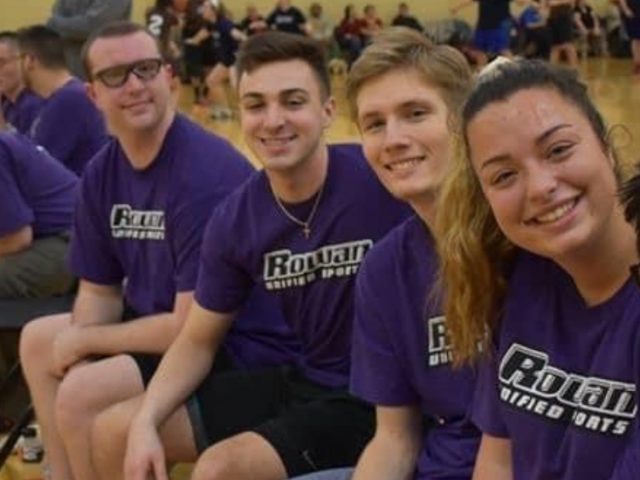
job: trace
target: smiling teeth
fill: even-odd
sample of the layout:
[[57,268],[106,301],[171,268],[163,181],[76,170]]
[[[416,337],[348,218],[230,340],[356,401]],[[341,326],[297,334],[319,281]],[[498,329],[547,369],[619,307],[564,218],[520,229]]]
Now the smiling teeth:
[[535,218],[538,223],[549,223],[553,222],[557,220],[563,216],[575,206],[575,201],[571,201],[564,204],[558,207],[552,211],[544,215]]
[[394,163],[387,165],[387,168],[392,171],[398,171],[407,170],[418,164],[420,161],[420,159],[408,159],[410,160],[406,160],[399,162]]
[[272,138],[270,139],[263,139],[263,143],[268,146],[280,146],[290,141],[290,138],[278,138],[276,139]]

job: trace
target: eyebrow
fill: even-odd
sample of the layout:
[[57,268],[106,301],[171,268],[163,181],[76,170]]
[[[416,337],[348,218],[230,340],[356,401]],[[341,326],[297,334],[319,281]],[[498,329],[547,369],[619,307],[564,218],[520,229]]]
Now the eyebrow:
[[[559,130],[573,126],[569,124],[559,124],[553,127],[552,127],[544,132],[535,139],[534,142],[538,147],[545,142],[551,136]],[[491,165],[495,163],[499,163],[507,160],[511,157],[507,154],[501,154],[490,158],[483,162],[480,168],[482,170]]]
[[[413,107],[418,106],[423,106],[434,110],[434,105],[432,101],[412,99],[404,102],[397,106],[394,106],[393,110],[402,110]],[[358,120],[362,121],[372,117],[377,117],[380,113],[375,109],[370,111],[366,111],[363,115],[359,116]]]
[[[284,97],[289,96],[293,94],[301,93],[309,97],[309,93],[307,90],[300,88],[289,88],[291,89],[286,89],[278,92],[278,97]],[[247,92],[241,96],[241,100],[250,99],[260,99],[265,97],[264,93],[256,92]]]

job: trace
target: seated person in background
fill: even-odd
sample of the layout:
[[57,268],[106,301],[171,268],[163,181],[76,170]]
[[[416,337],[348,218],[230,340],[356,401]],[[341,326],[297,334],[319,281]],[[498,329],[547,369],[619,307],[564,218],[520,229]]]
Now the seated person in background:
[[18,30],[18,41],[22,59],[22,68],[27,86],[47,101],[32,125],[29,136],[35,143],[43,147],[54,157],[78,175],[82,174],[85,165],[107,141],[107,134],[103,118],[87,95],[84,83],[70,74],[65,62],[62,41],[59,35],[46,27],[37,25]]
[[[208,132],[176,112],[172,98],[170,69],[164,64],[154,37],[142,27],[128,22],[112,24],[97,32],[87,43],[84,56],[90,80],[89,95],[104,114],[113,137],[89,164],[81,181],[69,256],[70,269],[81,280],[73,312],[33,320],[23,330],[19,352],[41,430],[53,478],[98,479],[91,460],[90,435],[94,416],[104,408],[142,393],[160,358],[179,331],[193,298],[203,231],[213,208],[254,172],[248,161],[224,140]],[[290,360],[285,325],[275,310],[253,296],[249,308],[240,315],[215,368],[247,364],[279,363]]]
[[526,58],[536,58],[549,59],[551,47],[551,33],[547,25],[548,10],[545,6],[542,0],[524,0],[525,7],[521,13],[519,20],[522,31],[523,38],[522,53]]
[[383,30],[383,22],[377,14],[376,6],[372,4],[367,4],[364,8],[364,14],[362,18],[362,29],[361,31],[365,45]]
[[410,28],[420,32],[424,32],[424,28],[416,18],[415,16],[411,15],[408,4],[405,2],[403,2],[398,5],[398,13],[393,19],[391,24],[394,26],[402,26]]
[[309,27],[308,32],[310,37],[322,43],[328,48],[333,40],[333,36],[334,26],[332,21],[324,14],[322,4],[315,2],[310,5],[309,11],[308,26]]
[[0,298],[37,298],[66,293],[71,290],[74,283],[65,266],[65,259],[76,191],[77,177],[43,150],[18,133],[0,132]]
[[248,5],[246,11],[246,15],[244,19],[239,23],[238,27],[248,36],[265,31],[269,28],[263,16],[259,12],[255,5]]
[[25,86],[20,63],[20,55],[16,32],[0,32],[0,105],[5,121],[22,134],[28,133],[34,120],[38,116],[43,105],[43,99],[35,94]]
[[[276,480],[321,469],[354,464],[373,431],[373,408],[347,393],[353,313],[353,288],[358,267],[372,245],[407,216],[408,210],[388,194],[367,166],[359,144],[327,145],[323,135],[336,115],[324,51],[315,41],[299,35],[269,32],[249,38],[240,49],[238,61],[241,125],[245,139],[265,168],[222,203],[211,217],[205,237],[195,302],[181,333],[168,351],[142,400],[127,406],[134,417],[130,427],[119,419],[121,409],[106,411],[94,424],[96,456],[112,454],[101,477],[116,480],[122,475],[122,448],[128,431],[125,477],[129,480],[146,480],[149,474],[165,479],[165,462],[181,461],[180,454],[196,455],[193,433],[203,437],[192,480]],[[287,369],[268,369],[221,373],[202,382],[239,307],[244,304],[247,292],[253,285],[266,289],[279,306],[301,343],[301,355],[296,365]],[[201,434],[186,422],[180,406],[193,392],[199,397],[204,427]]]
[[348,65],[351,65],[359,56],[363,48],[363,20],[358,15],[354,4],[347,4],[344,9],[344,16],[335,31],[335,36],[340,48],[346,52]]
[[274,9],[269,15],[266,20],[269,28],[283,32],[306,35],[308,32],[307,20],[301,10],[291,4],[291,0],[278,0]]
[[593,9],[586,0],[575,0],[574,9],[574,23],[577,28],[579,34],[587,43],[588,53],[592,53],[595,55],[608,55],[607,48],[606,35],[599,19]]

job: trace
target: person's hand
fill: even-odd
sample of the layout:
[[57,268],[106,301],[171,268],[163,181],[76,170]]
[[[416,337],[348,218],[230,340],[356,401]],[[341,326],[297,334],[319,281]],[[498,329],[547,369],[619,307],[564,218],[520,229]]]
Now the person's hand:
[[53,372],[60,377],[64,376],[71,367],[85,358],[87,354],[82,347],[83,334],[82,329],[86,327],[71,325],[56,336],[53,345]]
[[151,422],[139,415],[133,420],[129,430],[124,465],[124,476],[125,480],[170,480],[167,471],[165,460],[164,450],[158,434],[157,430]]

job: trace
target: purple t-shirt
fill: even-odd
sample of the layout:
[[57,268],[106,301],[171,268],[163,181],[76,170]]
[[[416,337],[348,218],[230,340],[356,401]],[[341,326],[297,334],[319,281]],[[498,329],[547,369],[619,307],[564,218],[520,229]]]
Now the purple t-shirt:
[[39,114],[44,104],[44,100],[29,89],[24,88],[18,95],[15,102],[11,102],[7,97],[1,97],[0,102],[5,120],[15,128],[21,134],[28,134],[32,124]]
[[451,348],[446,333],[446,324],[437,299],[431,297],[437,270],[437,259],[433,240],[426,226],[417,216],[413,216],[395,229],[374,247],[367,256],[358,275],[356,286],[356,309],[352,353],[351,389],[354,394],[375,405],[392,406],[419,405],[425,417],[433,421],[433,427],[425,431],[422,450],[416,469],[415,479],[470,479],[481,433],[469,420],[470,406],[473,394],[475,378],[471,368],[453,370],[451,364]]
[[[243,304],[251,288],[256,284],[271,293],[277,300],[287,321],[301,342],[302,353],[298,367],[309,380],[331,387],[344,387],[348,382],[351,332],[353,312],[353,288],[356,273],[365,254],[375,242],[409,214],[407,207],[392,199],[367,167],[360,147],[355,145],[329,146],[329,163],[327,177],[312,224],[309,239],[305,238],[301,227],[287,218],[276,203],[264,171],[257,174],[218,208],[210,220],[203,245],[203,258],[196,290],[196,299],[204,308],[219,312],[232,312]],[[307,218],[315,202],[314,197],[306,202],[286,206],[290,213],[301,219]]]
[[79,80],[74,78],[47,98],[40,114],[32,124],[29,136],[37,144],[42,146],[55,158],[59,160],[78,175],[82,174],[86,164],[106,142],[108,138],[103,118],[86,93],[84,84]]
[[78,178],[44,151],[34,145],[27,139],[18,133],[2,132],[0,136],[0,237],[12,233],[25,226],[31,225],[34,237],[53,235],[70,230],[71,225]]
[[512,439],[514,479],[577,480],[640,479],[640,446],[638,432],[636,388],[640,378],[640,292],[631,279],[608,300],[596,306],[587,307],[569,275],[550,260],[521,252],[515,262],[498,337],[496,355],[482,364],[474,399],[473,418],[482,430],[490,435]]
[[[181,116],[177,115],[154,162],[141,172],[131,166],[118,142],[113,140],[88,164],[83,177],[70,250],[70,264],[72,272],[79,277],[100,284],[115,285],[126,279],[125,301],[139,315],[173,311],[175,293],[195,289],[202,237],[208,218],[220,201],[249,177],[253,170],[248,161],[228,143]],[[236,330],[239,338],[228,341],[232,356],[243,365],[277,363],[291,358],[292,336],[275,305],[269,305],[268,299],[256,294],[243,314]]]

